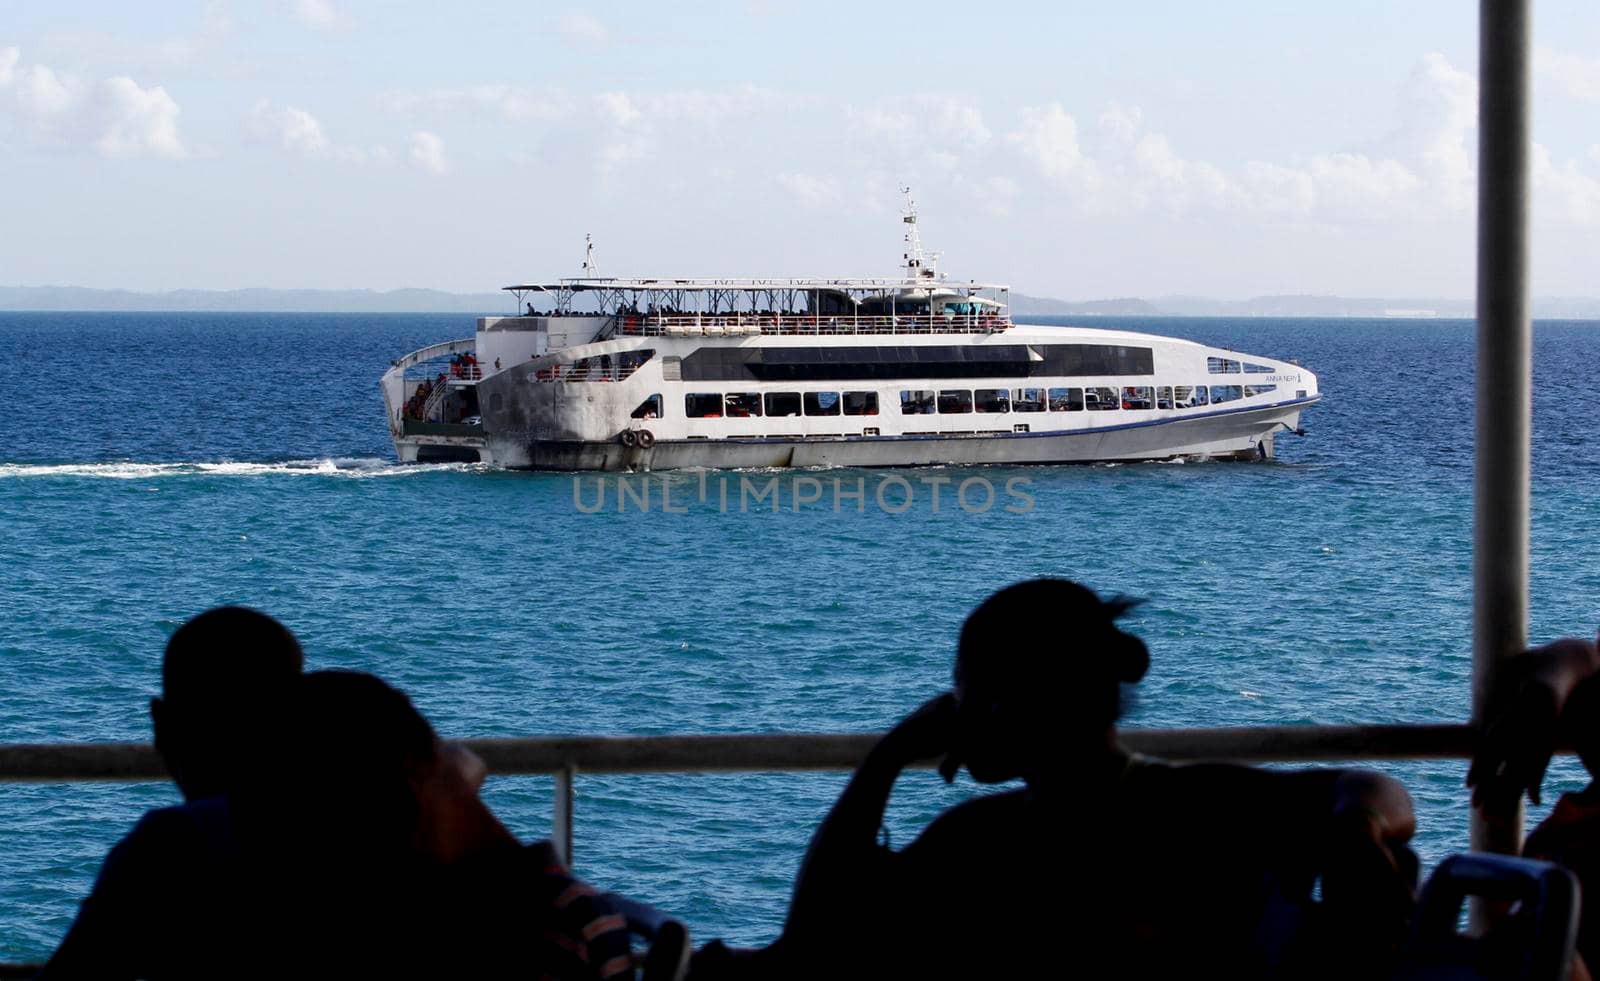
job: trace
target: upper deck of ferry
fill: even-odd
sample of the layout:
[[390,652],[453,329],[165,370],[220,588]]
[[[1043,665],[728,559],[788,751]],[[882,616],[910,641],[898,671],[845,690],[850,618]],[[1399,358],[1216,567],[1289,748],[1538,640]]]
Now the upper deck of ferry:
[[[955,283],[929,275],[895,278],[767,279],[570,278],[548,283],[525,283],[505,287],[529,317],[592,316],[615,320],[600,336],[789,336],[859,334],[992,334],[1012,328],[1008,285],[973,281]],[[548,299],[549,311],[535,310],[535,299]]]

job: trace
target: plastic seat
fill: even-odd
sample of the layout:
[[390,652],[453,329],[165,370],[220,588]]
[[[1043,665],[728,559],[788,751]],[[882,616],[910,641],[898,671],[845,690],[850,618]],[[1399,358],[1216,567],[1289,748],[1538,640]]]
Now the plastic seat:
[[641,981],[680,981],[687,973],[691,952],[690,935],[682,923],[656,908],[616,893],[608,892],[603,897],[625,918],[630,934],[647,943],[647,950],[642,963]]
[[[1406,955],[1394,981],[1472,981],[1489,978],[1504,981],[1567,981],[1572,967],[1579,918],[1579,887],[1572,873],[1552,863],[1485,853],[1453,855],[1440,864],[1423,888]],[[1460,933],[1463,907],[1469,895],[1508,905],[1510,911],[1479,938]]]

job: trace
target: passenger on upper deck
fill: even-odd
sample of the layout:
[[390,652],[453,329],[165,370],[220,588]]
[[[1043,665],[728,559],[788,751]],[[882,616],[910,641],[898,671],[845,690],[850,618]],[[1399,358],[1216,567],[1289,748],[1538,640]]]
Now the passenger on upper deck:
[[[1117,742],[1115,723],[1130,687],[1144,675],[1149,658],[1142,642],[1114,622],[1134,604],[1120,599],[1103,602],[1082,586],[1057,578],[1011,585],[979,605],[961,631],[952,691],[936,697],[903,720],[875,746],[811,840],[780,941],[748,962],[752,973],[785,976],[1056,976],[1099,963],[1115,964],[1117,976],[1280,976],[1381,976],[1410,916],[1414,875],[1405,846],[1415,828],[1409,795],[1392,779],[1361,769],[1265,770],[1230,764],[1173,765],[1129,754]],[[979,797],[944,812],[904,849],[894,851],[877,843],[889,794],[902,769],[916,761],[943,758],[938,769],[949,781],[962,766],[983,785],[1021,779],[1023,788]],[[1322,903],[1309,901],[1320,878]],[[1303,928],[1284,931],[1286,917]]]

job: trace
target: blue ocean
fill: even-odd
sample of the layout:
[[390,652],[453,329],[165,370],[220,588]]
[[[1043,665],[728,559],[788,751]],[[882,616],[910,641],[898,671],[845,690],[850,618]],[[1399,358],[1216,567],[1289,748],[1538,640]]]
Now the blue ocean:
[[[1469,711],[1474,328],[1467,321],[1097,318],[1094,322],[1179,336],[1302,363],[1319,374],[1325,399],[1304,416],[1305,437],[1281,436],[1275,462],[950,470],[939,508],[929,495],[939,471],[809,473],[822,491],[815,502],[739,507],[737,474],[720,500],[721,475],[665,475],[674,510],[661,510],[662,475],[652,478],[648,511],[568,475],[503,472],[477,465],[395,466],[377,382],[391,357],[472,331],[470,318],[438,315],[0,314],[0,349],[8,393],[0,435],[0,742],[145,740],[164,638],[187,617],[216,603],[248,603],[280,617],[302,638],[310,666],[367,669],[404,688],[446,736],[874,730],[884,728],[947,684],[959,622],[983,596],[1011,581],[1047,573],[1147,599],[1130,623],[1152,648],[1153,666],[1127,723],[1136,726],[1462,721]],[[696,938],[754,945],[776,936],[805,841],[846,778],[845,774],[579,775],[575,864],[582,877],[651,902],[686,920]],[[1600,351],[1600,323],[1553,322],[1536,325],[1532,637],[1593,632],[1600,615],[1600,447],[1586,405]],[[65,931],[105,852],[147,809],[176,799],[168,785],[0,785],[0,962],[43,959]],[[1425,865],[1467,845],[1463,762],[1389,764],[1417,799]],[[887,825],[895,843],[976,787],[916,771],[901,779]],[[492,778],[489,802],[524,839],[548,835],[552,786],[543,778]],[[951,496],[971,476],[1022,490],[1030,506],[964,506]],[[877,504],[878,482],[899,475],[919,493],[895,514]],[[1549,794],[1581,781],[1567,761],[1553,769]]]

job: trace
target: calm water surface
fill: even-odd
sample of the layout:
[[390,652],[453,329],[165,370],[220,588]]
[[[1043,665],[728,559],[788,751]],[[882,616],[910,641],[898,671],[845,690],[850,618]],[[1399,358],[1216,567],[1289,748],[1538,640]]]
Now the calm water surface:
[[[1149,598],[1132,623],[1154,652],[1130,725],[1460,721],[1468,712],[1473,333],[1465,321],[1096,319],[1302,362],[1320,375],[1326,400],[1305,415],[1306,438],[1283,437],[1276,463],[949,470],[950,478],[1021,479],[1033,509],[969,513],[921,494],[905,514],[883,514],[872,503],[879,472],[822,472],[823,500],[795,511],[748,510],[720,512],[715,474],[702,504],[699,474],[667,477],[687,514],[580,512],[570,476],[507,473],[476,466],[393,467],[376,380],[392,356],[471,331],[470,319],[450,316],[0,314],[0,362],[15,385],[0,435],[0,741],[145,739],[163,640],[185,617],[219,602],[249,603],[278,615],[303,638],[311,666],[370,669],[407,690],[447,736],[879,729],[946,684],[959,621],[989,591],[1019,578],[1050,573]],[[774,937],[805,840],[845,779],[843,774],[579,777],[577,861],[579,873],[680,914],[698,937],[757,943]],[[1532,636],[1590,631],[1600,618],[1599,447],[1585,409],[1600,351],[1600,324],[1542,323],[1537,327]],[[164,785],[0,786],[0,961],[43,958],[65,930],[105,851],[146,809],[175,799]],[[1426,862],[1466,845],[1462,763],[1392,765],[1418,800]],[[890,835],[904,843],[930,815],[975,790],[919,772],[903,778],[891,809]],[[548,833],[550,784],[546,779],[492,779],[490,802],[527,839]],[[867,506],[833,508],[833,479],[866,481]],[[1579,779],[1569,764],[1552,774],[1559,790]],[[930,471],[900,472],[920,490]]]

